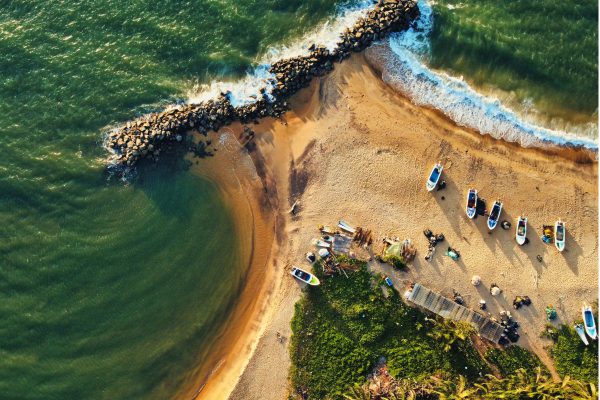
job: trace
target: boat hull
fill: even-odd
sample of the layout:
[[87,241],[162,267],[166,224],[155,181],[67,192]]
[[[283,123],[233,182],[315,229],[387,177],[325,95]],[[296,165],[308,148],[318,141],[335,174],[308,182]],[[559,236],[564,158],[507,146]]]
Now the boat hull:
[[[491,211],[489,218],[488,216],[487,225],[489,230],[494,230],[498,224],[498,222],[500,218],[502,210],[502,206],[503,206],[501,202],[495,202],[492,208],[492,213]],[[497,215],[495,219],[491,219],[495,209],[497,209]]]
[[584,306],[582,310],[582,315],[584,323],[585,330],[588,336],[593,340],[597,339],[597,330],[594,316],[592,310],[590,306]]
[[[524,244],[526,240],[527,230],[527,218],[522,218],[520,217],[517,222],[516,232],[515,239],[516,237],[516,242],[520,245],[524,245]],[[520,226],[523,226],[523,229],[520,235]]]
[[[436,164],[433,168],[430,174],[426,183],[426,187],[429,192],[433,191],[437,186],[443,170],[443,166],[440,164]],[[437,173],[435,176],[434,174],[437,169]]]
[[[566,229],[566,228],[563,222],[559,221],[558,220],[555,224],[554,231],[554,242],[555,246],[559,252],[561,252],[565,249]],[[562,240],[558,240],[558,235],[557,235],[559,227],[560,224],[562,227]]]
[[586,336],[585,329],[582,324],[577,324],[579,325],[575,325],[574,328],[578,334],[582,341],[586,346],[590,344],[589,343]]
[[[477,202],[478,198],[478,194],[476,190],[470,190],[467,196],[467,200],[466,213],[468,217],[468,218],[472,219],[475,217],[476,213]],[[473,207],[469,207],[469,199],[471,195],[472,193],[474,196],[474,200]]]
[[312,286],[316,286],[320,284],[320,282],[318,278],[312,274],[297,267],[293,267],[290,273],[293,277],[300,281]]

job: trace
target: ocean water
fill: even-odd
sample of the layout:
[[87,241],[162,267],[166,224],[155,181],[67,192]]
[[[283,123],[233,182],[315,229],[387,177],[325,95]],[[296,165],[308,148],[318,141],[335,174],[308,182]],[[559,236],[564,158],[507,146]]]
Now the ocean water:
[[450,1],[419,0],[421,15],[414,28],[405,33],[395,34],[389,39],[390,53],[385,62],[384,79],[416,103],[437,109],[459,124],[500,139],[519,143],[524,146],[536,146],[551,143],[557,145],[574,145],[597,149],[598,131],[597,119],[598,97],[597,2],[587,1],[575,4],[546,0],[540,2]]
[[[235,223],[214,184],[165,163],[139,172],[137,179],[127,184],[110,178],[105,169],[107,156],[101,138],[109,127],[176,101],[200,99],[224,88],[232,88],[237,102],[249,101],[272,59],[300,53],[312,42],[334,45],[337,34],[355,19],[370,2],[323,0],[203,0],[193,1],[45,0],[0,1],[0,370],[0,399],[164,399],[176,391],[188,369],[202,362],[241,288],[245,270]],[[590,141],[590,130],[555,130],[551,122],[566,127],[589,123],[596,114],[597,49],[589,44],[597,29],[595,4],[560,5],[556,0],[542,0],[534,4],[509,2],[422,3],[430,18],[408,35],[391,38],[399,54],[408,54],[417,75],[425,80],[447,75],[451,81],[464,75],[462,90],[472,102],[489,101],[519,123]],[[553,41],[550,56],[539,56],[539,43]],[[544,113],[544,118],[530,118],[519,105]],[[451,94],[443,80],[437,83],[444,96]],[[505,26],[513,35],[498,36],[498,47],[493,42]],[[493,118],[487,120],[491,132],[498,129]],[[568,57],[572,62],[557,64],[557,57]],[[522,56],[509,62],[513,50]],[[527,58],[527,69],[519,63]]]
[[186,371],[201,361],[241,289],[247,260],[241,259],[235,221],[224,205],[217,186],[166,164],[140,172],[137,179],[128,184],[110,178],[105,170],[107,154],[101,145],[103,133],[111,126],[186,96],[193,86],[203,82],[241,77],[270,45],[303,35],[336,11],[337,3],[322,0],[306,1],[194,1],[47,0],[43,1],[0,1],[0,399],[166,399],[177,390]]

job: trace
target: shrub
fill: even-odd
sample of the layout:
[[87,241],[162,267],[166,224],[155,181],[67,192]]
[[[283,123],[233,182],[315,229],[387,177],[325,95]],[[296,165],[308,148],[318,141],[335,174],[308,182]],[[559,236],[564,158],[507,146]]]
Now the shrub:
[[384,257],[382,259],[384,262],[389,264],[395,268],[395,269],[402,270],[406,269],[407,267],[405,260],[401,257],[392,255]]
[[539,366],[543,371],[547,371],[536,355],[518,346],[510,346],[503,350],[501,350],[496,348],[488,350],[486,353],[486,358],[497,367],[502,376],[507,376],[514,373],[519,369],[523,369],[529,373],[534,373]]
[[557,338],[550,352],[555,362],[556,368],[561,377],[569,376],[573,378],[597,384],[598,370],[598,341],[590,341],[589,346],[585,346],[574,329],[566,325],[562,325],[557,332]]

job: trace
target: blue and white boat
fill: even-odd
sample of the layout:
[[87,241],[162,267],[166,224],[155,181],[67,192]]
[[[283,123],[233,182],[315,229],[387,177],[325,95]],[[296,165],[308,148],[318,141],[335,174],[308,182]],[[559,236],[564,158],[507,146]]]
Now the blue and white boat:
[[502,202],[498,200],[496,200],[493,205],[490,213],[488,218],[487,225],[489,230],[494,230],[497,225],[501,214],[502,208]]
[[566,228],[564,222],[559,219],[555,224],[554,231],[554,240],[555,246],[561,253],[565,248]]
[[426,187],[429,192],[433,191],[437,186],[441,175],[443,170],[443,168],[442,164],[438,162],[434,166],[430,174],[426,183]]
[[597,339],[597,330],[595,321],[592,309],[589,305],[584,305],[582,309],[582,315],[584,323],[585,330],[588,336],[593,340]]
[[477,210],[476,211],[478,197],[478,193],[476,189],[469,189],[469,191],[467,197],[466,213],[469,218],[472,219],[475,217]]

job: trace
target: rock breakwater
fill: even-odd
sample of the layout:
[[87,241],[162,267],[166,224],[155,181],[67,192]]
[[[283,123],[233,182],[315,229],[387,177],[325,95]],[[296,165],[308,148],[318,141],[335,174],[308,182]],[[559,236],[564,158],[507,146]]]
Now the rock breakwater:
[[378,0],[370,10],[351,27],[342,32],[334,50],[315,45],[309,46],[307,55],[279,60],[271,65],[269,71],[273,77],[261,91],[262,97],[250,104],[235,107],[231,104],[228,93],[222,93],[218,98],[195,104],[178,105],[161,112],[146,115],[113,130],[106,137],[105,146],[111,153],[110,162],[112,167],[124,171],[143,159],[158,161],[162,147],[167,143],[182,142],[189,130],[197,130],[205,135],[210,131],[217,131],[222,127],[237,121],[247,123],[266,117],[279,117],[288,110],[287,99],[301,89],[308,86],[313,78],[322,76],[333,70],[334,64],[350,57],[351,53],[362,51],[374,41],[383,38],[391,32],[406,30],[420,14],[415,0]]

